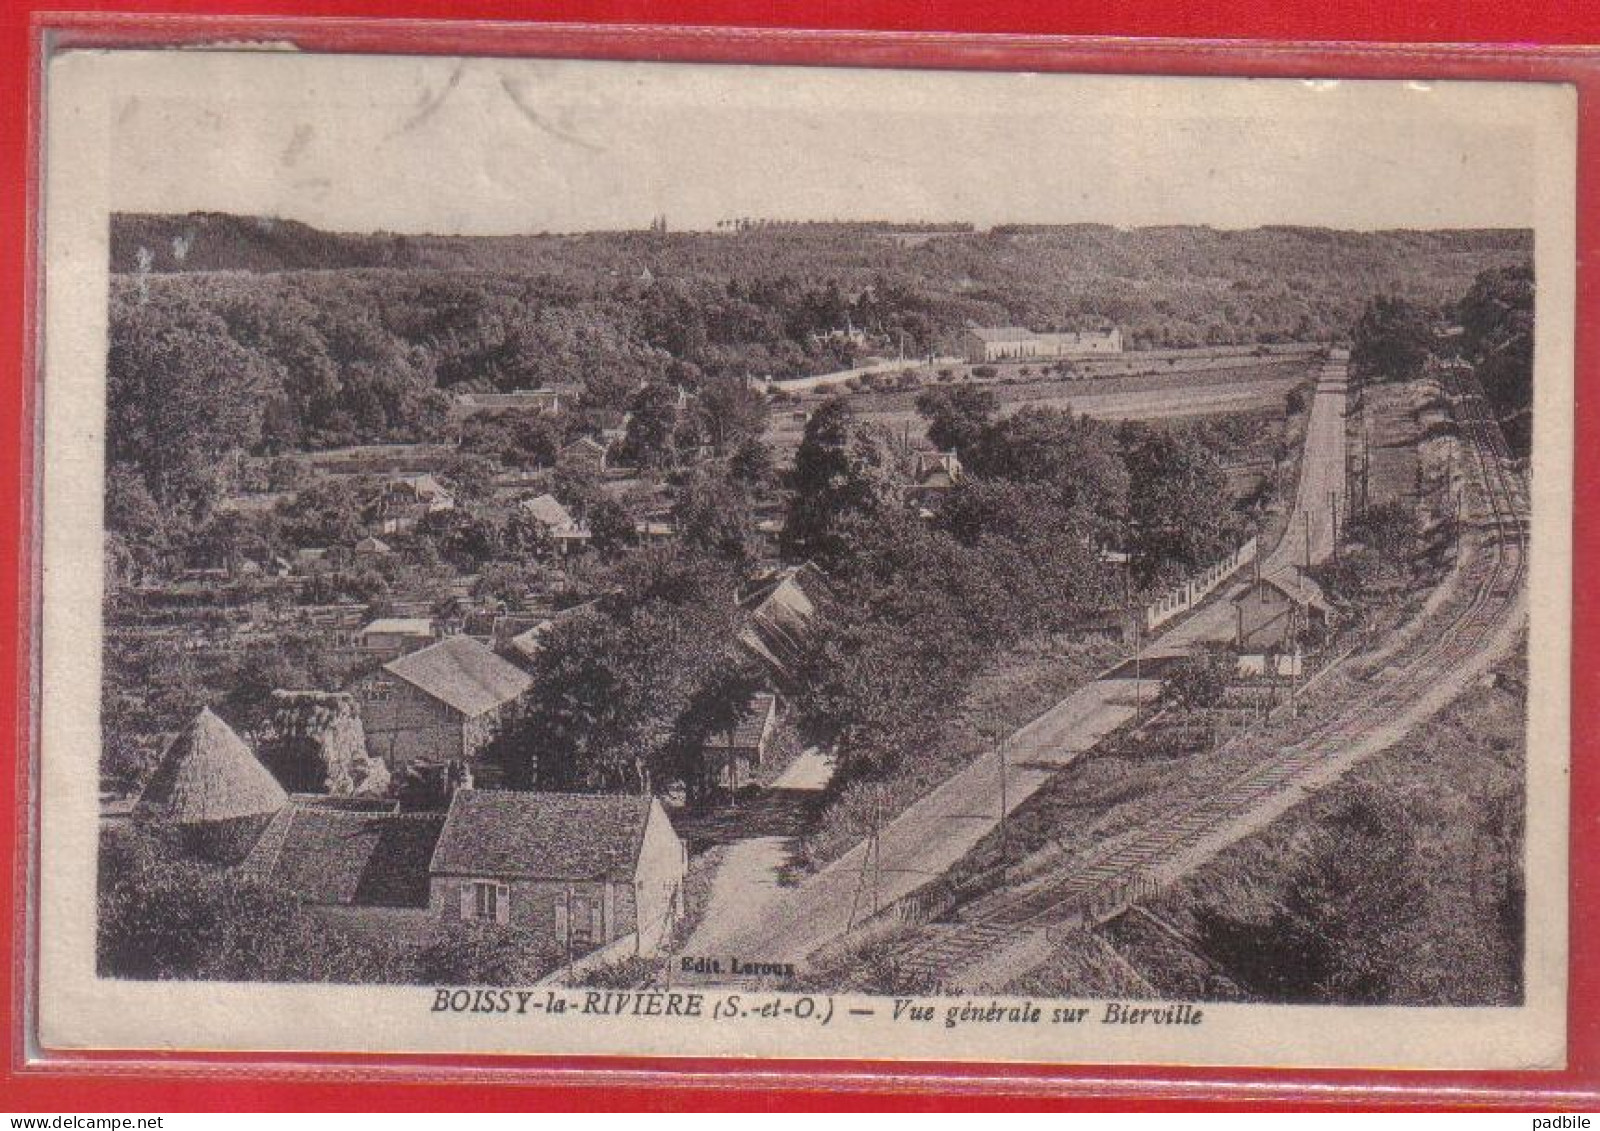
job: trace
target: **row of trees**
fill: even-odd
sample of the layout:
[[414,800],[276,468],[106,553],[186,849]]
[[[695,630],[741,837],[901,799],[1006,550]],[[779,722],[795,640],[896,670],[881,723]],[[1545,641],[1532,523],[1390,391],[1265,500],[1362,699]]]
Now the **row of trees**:
[[[1531,449],[1532,421],[1533,335],[1535,288],[1532,265],[1524,262],[1480,272],[1465,293],[1441,308],[1431,308],[1412,299],[1387,293],[1369,300],[1353,331],[1351,363],[1358,377],[1378,381],[1410,380],[1421,374],[1428,359],[1436,354],[1457,355],[1473,365],[1512,449],[1525,456]],[[1450,322],[1460,325],[1460,339],[1441,338],[1440,331]]]
[[681,781],[692,789],[702,780],[700,754],[707,740],[734,725],[759,683],[735,646],[739,615],[735,597],[740,575],[730,562],[693,549],[640,551],[624,559],[612,576],[613,590],[584,612],[559,621],[543,638],[534,665],[533,703],[521,722],[502,737],[495,754],[514,786],[647,792]]
[[1130,423],[1114,426],[1053,408],[1028,408],[1000,418],[994,392],[973,386],[933,387],[917,397],[917,408],[927,421],[927,438],[941,449],[958,451],[968,470],[980,479],[1045,486],[1062,508],[1083,513],[1096,544],[1121,547],[1131,553],[1135,579],[1141,586],[1193,571],[1231,551],[1245,532],[1243,520],[1230,503],[1226,477],[1217,458],[1216,438],[1210,431]]
[[830,401],[812,416],[797,456],[785,540],[793,552],[826,566],[839,595],[812,642],[797,698],[809,737],[837,744],[841,779],[888,772],[929,744],[983,663],[1027,636],[1102,621],[1122,606],[1128,581],[1099,551],[1130,537],[1135,576],[1141,583],[1190,570],[1233,548],[1244,522],[1232,510],[1216,458],[1192,435],[1134,426],[1116,428],[1051,408],[1029,408],[1001,419],[990,391],[959,387],[930,389],[918,402],[935,444],[959,450],[968,472],[960,484],[923,504],[932,508],[931,521],[907,505],[907,457],[889,433],[856,418],[845,400]]

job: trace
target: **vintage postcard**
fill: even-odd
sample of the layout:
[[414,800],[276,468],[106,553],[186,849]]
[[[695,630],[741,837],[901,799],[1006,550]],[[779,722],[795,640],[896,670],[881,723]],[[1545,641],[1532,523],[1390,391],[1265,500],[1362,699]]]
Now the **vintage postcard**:
[[239,1050],[1502,1069],[1560,1068],[1566,1060],[1568,740],[1576,97],[1561,84],[1139,77],[211,51],[60,51],[45,71],[35,998],[37,1050]]

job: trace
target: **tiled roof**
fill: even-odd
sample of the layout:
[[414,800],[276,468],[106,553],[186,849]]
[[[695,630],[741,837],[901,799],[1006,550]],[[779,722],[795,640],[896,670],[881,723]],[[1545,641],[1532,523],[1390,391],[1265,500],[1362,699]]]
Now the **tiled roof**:
[[530,676],[473,638],[458,634],[383,665],[385,670],[401,678],[468,717],[475,717],[510,702],[526,692],[533,684]]
[[1329,612],[1330,608],[1319,586],[1309,578],[1286,573],[1269,578],[1263,577],[1255,580],[1234,598],[1234,604],[1242,601],[1258,586],[1267,586],[1278,590],[1296,604],[1317,609],[1325,613]]
[[990,342],[1005,342],[1033,340],[1039,336],[1025,327],[1011,326],[1007,327],[969,328],[969,332],[983,341]]
[[377,813],[297,803],[280,811],[243,864],[245,874],[283,887],[305,902],[322,904],[420,907],[428,904],[428,866],[443,827],[444,815],[437,813]]
[[553,628],[566,620],[579,615],[591,609],[595,602],[591,600],[559,611],[522,632],[512,637],[509,642],[510,648],[525,659],[532,660],[542,648],[543,637]]
[[763,746],[775,719],[776,709],[776,697],[770,693],[759,693],[751,697],[746,711],[734,728],[731,744],[725,734],[715,734],[706,742],[707,747],[722,750],[732,749],[758,751]]
[[779,577],[745,596],[740,603],[747,615],[747,623],[738,638],[741,644],[772,669],[779,679],[789,679],[803,655],[806,639],[816,618],[818,605],[826,596],[826,582],[820,570],[810,562],[783,572]]
[[404,618],[392,617],[376,619],[362,628],[362,634],[403,634],[427,636],[432,634],[432,620],[425,618]]
[[552,528],[569,528],[575,525],[573,517],[566,507],[552,495],[547,493],[523,501],[521,506],[543,525]]
[[430,868],[434,875],[475,875],[567,880],[609,878],[626,880],[634,877],[643,836],[653,802],[649,796],[551,793],[466,789],[455,792]]

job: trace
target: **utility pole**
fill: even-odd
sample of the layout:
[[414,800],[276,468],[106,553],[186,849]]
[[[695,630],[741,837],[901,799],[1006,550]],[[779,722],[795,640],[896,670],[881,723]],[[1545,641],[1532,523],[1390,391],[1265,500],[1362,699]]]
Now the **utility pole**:
[[1000,820],[1001,846],[1001,873],[1002,887],[1008,883],[1009,842],[1008,819],[1007,747],[1010,739],[1003,735],[999,738],[998,745]]
[[1332,551],[1335,562],[1339,556],[1339,518],[1338,495],[1337,491],[1329,491],[1329,501],[1332,529]]
[[874,916],[881,910],[882,902],[882,830],[884,822],[884,786],[880,783],[874,789],[872,861],[872,900]]
[[1289,639],[1290,645],[1291,693],[1290,697],[1291,717],[1298,718],[1298,679],[1300,671],[1301,654],[1298,627],[1298,612],[1291,608],[1291,615]]
[[1453,531],[1453,562],[1459,562],[1461,551],[1462,527],[1462,510],[1463,494],[1462,489],[1458,488],[1455,493]]
[[566,922],[565,939],[567,976],[570,981],[574,962],[573,947],[573,923],[572,890],[570,884],[565,890],[565,918]]
[[1135,646],[1135,675],[1136,689],[1135,716],[1134,720],[1136,726],[1140,725],[1142,713],[1142,650],[1143,630],[1142,617],[1136,615],[1134,622]]
[[1311,565],[1311,516],[1309,510],[1303,514],[1304,538],[1304,570],[1308,572]]

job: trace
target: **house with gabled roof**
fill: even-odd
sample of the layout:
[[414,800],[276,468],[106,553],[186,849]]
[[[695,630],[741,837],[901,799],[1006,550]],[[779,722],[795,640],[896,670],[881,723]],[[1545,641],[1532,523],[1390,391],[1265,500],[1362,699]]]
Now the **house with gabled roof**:
[[564,505],[551,494],[545,493],[522,501],[521,507],[540,527],[560,554],[565,555],[582,549],[591,541],[592,535],[588,527],[578,521]]
[[454,509],[456,502],[450,491],[430,472],[399,474],[388,480],[368,505],[366,513],[374,534],[393,534],[410,532],[428,514]]
[[820,609],[830,598],[826,577],[814,563],[807,562],[800,565],[772,571],[750,584],[738,599],[744,622],[737,638],[739,646],[760,664],[775,687],[782,690],[794,680]]
[[752,695],[739,719],[726,731],[710,735],[702,746],[702,763],[704,775],[704,786],[736,791],[751,783],[755,773],[763,764],[777,724],[777,697],[769,691]]
[[429,865],[446,817],[442,812],[400,812],[396,804],[328,804],[318,798],[297,797],[276,815],[241,866],[242,874],[286,890],[310,906],[426,909],[429,904]]
[[1253,580],[1232,598],[1236,619],[1236,646],[1241,653],[1250,654],[1291,651],[1327,625],[1331,610],[1320,590],[1309,578],[1281,575],[1275,578],[1260,577]]
[[523,929],[548,940],[571,958],[632,938],[631,953],[653,955],[682,914],[687,851],[658,800],[650,796],[526,792],[464,788],[454,794],[428,870],[431,911],[445,922],[485,922]]
[[589,436],[580,436],[560,449],[558,456],[558,465],[585,468],[597,474],[605,472],[608,467],[612,445]]
[[472,637],[456,635],[400,657],[355,680],[350,687],[359,702],[369,751],[396,771],[417,762],[442,763],[454,760],[472,762],[515,716],[532,684],[532,677]]

